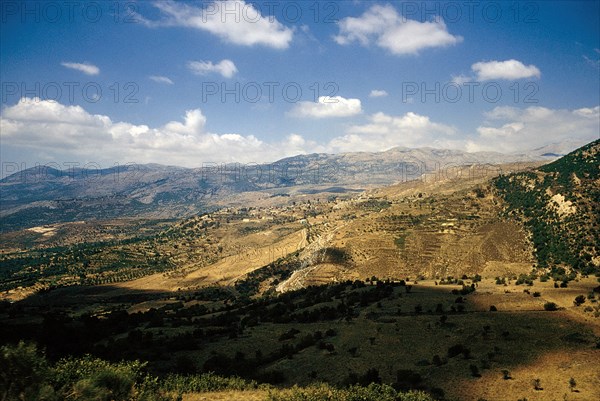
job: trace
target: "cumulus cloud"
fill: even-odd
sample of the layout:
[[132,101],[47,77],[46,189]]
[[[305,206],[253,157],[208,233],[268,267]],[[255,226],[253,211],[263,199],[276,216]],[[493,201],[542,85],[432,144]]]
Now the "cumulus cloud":
[[478,138],[468,145],[468,150],[492,150],[504,152],[519,152],[540,147],[550,143],[577,140],[587,142],[600,138],[600,106],[570,110],[564,109],[552,109],[536,106],[523,109],[514,107],[500,106],[485,114],[486,121],[477,128]]
[[108,116],[90,113],[83,108],[35,98],[23,98],[17,104],[4,108],[0,117],[3,151],[7,148],[29,154],[40,161],[66,160],[71,161],[92,161],[109,166],[116,162],[155,163],[197,167],[204,162],[237,162],[244,163],[273,161],[293,155],[318,152],[336,153],[340,152],[381,151],[397,146],[461,149],[468,151],[493,151],[522,153],[551,143],[570,142],[588,142],[599,138],[600,126],[600,106],[570,110],[544,108],[539,106],[522,109],[514,107],[497,107],[484,114],[484,120],[472,135],[467,135],[450,125],[434,121],[428,116],[410,112],[400,115],[391,115],[380,112],[367,116],[367,123],[348,126],[343,133],[329,140],[311,141],[298,134],[289,134],[278,141],[266,142],[253,135],[231,133],[217,134],[207,130],[207,119],[200,109],[187,110],[182,118],[156,127],[126,122],[115,122]]
[[188,69],[197,75],[208,75],[212,73],[217,73],[221,75],[226,78],[230,78],[234,76],[238,71],[236,66],[231,60],[225,59],[216,64],[211,61],[191,61],[187,63]]
[[554,143],[572,143],[583,144],[600,138],[600,106],[575,109],[552,109],[539,106],[524,108],[501,106],[495,108],[484,114],[484,119],[473,134],[460,131],[451,125],[433,121],[430,117],[411,112],[396,116],[380,112],[370,115],[368,124],[351,125],[344,134],[332,139],[325,146],[328,152],[369,151],[380,151],[397,146],[459,149],[470,152],[483,151],[492,151],[508,153],[522,153]]
[[408,112],[400,116],[394,116],[379,112],[369,116],[369,124],[349,126],[345,135],[334,138],[329,142],[328,147],[333,152],[364,151],[382,151],[397,146],[417,147],[428,146],[439,146],[444,147],[448,141],[452,140],[457,131],[454,127],[431,121],[429,117],[412,112]]
[[196,29],[208,32],[217,36],[227,43],[245,46],[251,46],[260,45],[277,49],[284,49],[288,48],[293,38],[293,30],[285,26],[273,17],[264,17],[253,5],[241,0],[220,0],[207,3],[202,3],[203,7],[197,7],[188,3],[165,0],[152,3],[163,14],[163,19],[156,21],[151,21],[141,16],[137,16],[139,20],[149,26],[176,26]]
[[169,78],[165,76],[160,76],[152,75],[148,77],[148,78],[155,82],[159,83],[172,85],[174,84],[172,80]]
[[79,71],[87,75],[97,75],[100,73],[100,69],[96,66],[92,64],[88,63],[63,62],[62,61],[61,65],[67,68]]
[[384,97],[388,96],[388,93],[384,90],[377,90],[375,89],[370,91],[369,97],[373,97],[371,98],[378,97]]
[[317,102],[302,101],[297,103],[289,114],[295,117],[316,118],[347,117],[359,114],[362,112],[361,103],[360,99],[346,98],[339,96],[320,96]]
[[385,5],[373,5],[359,17],[347,17],[339,21],[338,25],[339,29],[338,35],[334,36],[334,40],[341,45],[346,45],[356,42],[364,46],[374,43],[378,46],[387,50],[396,55],[416,54],[421,50],[429,48],[444,47],[460,43],[464,38],[450,34],[444,21],[440,18],[430,21],[421,22],[401,17],[391,4]]
[[495,80],[493,79],[515,80],[525,78],[539,78],[541,74],[540,70],[533,64],[527,66],[515,59],[511,59],[504,61],[498,61],[478,62],[472,65],[472,70],[476,75],[477,81]]
[[200,166],[204,162],[239,162],[243,163],[269,161],[301,153],[306,148],[313,148],[315,144],[297,135],[290,135],[275,143],[267,143],[252,135],[245,136],[233,133],[217,134],[206,130],[206,118],[199,109],[188,110],[181,121],[171,121],[159,127],[112,121],[108,116],[92,114],[79,106],[70,106],[51,101],[23,97],[17,104],[4,108],[0,121],[3,145],[26,150],[30,154],[53,160],[89,160],[111,166],[115,161],[124,162],[148,163],[154,162],[192,167]]
[[112,121],[108,116],[90,113],[80,106],[71,106],[45,100],[24,98],[16,104],[4,109],[0,121],[3,144],[15,149],[20,149],[42,160],[93,161],[107,166],[117,162],[156,163],[196,167],[205,162],[238,162],[243,163],[273,161],[298,154],[325,152],[381,151],[396,146],[445,146],[445,141],[435,139],[440,136],[451,140],[455,132],[453,127],[431,121],[428,117],[409,112],[401,116],[394,116],[378,113],[368,117],[370,124],[349,126],[343,135],[319,142],[309,140],[298,134],[290,134],[278,141],[266,142],[252,135],[241,135],[234,133],[218,134],[209,132],[206,127],[207,119],[200,109],[189,109],[181,119],[156,127],[146,125]]
[[458,85],[462,85],[468,82],[470,82],[474,80],[474,77],[472,77],[464,75],[461,74],[461,75],[452,76],[451,82],[456,84]]

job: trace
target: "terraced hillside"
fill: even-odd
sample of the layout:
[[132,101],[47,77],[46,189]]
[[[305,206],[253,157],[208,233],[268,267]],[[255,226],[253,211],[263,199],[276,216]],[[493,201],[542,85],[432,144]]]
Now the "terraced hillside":
[[[373,276],[394,279],[417,278],[435,278],[479,274],[489,277],[501,275],[516,275],[529,272],[534,261],[528,233],[521,224],[504,219],[499,215],[502,210],[501,201],[491,189],[488,175],[476,177],[469,173],[470,167],[461,168],[462,175],[450,179],[430,178],[401,184],[367,192],[356,198],[337,204],[319,220],[309,219],[313,232],[317,232],[323,246],[336,249],[346,257],[337,262],[316,260],[311,263],[302,279],[306,285],[320,284],[343,279],[362,279]],[[297,280],[293,288],[299,288]]]
[[[351,197],[347,194],[332,196],[298,194],[284,198],[263,193],[251,207],[231,207],[179,221],[115,220],[103,222],[60,223],[1,234],[4,246],[0,258],[4,266],[2,284],[7,296],[15,299],[37,290],[70,285],[118,284],[125,289],[163,290],[192,289],[215,284],[229,285],[249,279],[248,274],[259,270],[250,280],[260,280],[259,291],[299,289],[305,286],[376,276],[397,279],[420,277],[436,278],[476,273],[493,276],[529,272],[533,261],[528,237],[520,225],[500,218],[501,204],[487,182],[498,170],[474,175],[473,166],[459,169],[449,177],[431,177],[370,191]],[[286,275],[274,277],[264,272],[279,271],[274,262],[285,265]]]

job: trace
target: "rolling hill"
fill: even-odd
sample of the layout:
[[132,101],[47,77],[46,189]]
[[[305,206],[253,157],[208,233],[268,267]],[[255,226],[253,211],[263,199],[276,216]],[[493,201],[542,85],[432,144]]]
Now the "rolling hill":
[[531,232],[536,257],[541,268],[551,267],[554,272],[560,271],[564,276],[565,270],[575,269],[586,274],[595,272],[600,265],[599,249],[600,239],[600,139],[580,148],[557,160],[532,171],[499,176],[494,181],[494,185],[506,203],[505,214],[516,220],[522,220]]

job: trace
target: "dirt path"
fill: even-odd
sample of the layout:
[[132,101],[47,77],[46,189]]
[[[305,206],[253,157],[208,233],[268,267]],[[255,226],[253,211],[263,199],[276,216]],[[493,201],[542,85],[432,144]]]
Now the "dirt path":
[[318,268],[322,260],[319,260],[319,252],[327,247],[332,243],[335,234],[349,223],[343,223],[323,234],[318,236],[316,240],[306,246],[301,256],[303,259],[303,266],[301,269],[294,271],[288,279],[280,283],[276,288],[276,292],[285,292],[304,288],[306,279],[314,270]]

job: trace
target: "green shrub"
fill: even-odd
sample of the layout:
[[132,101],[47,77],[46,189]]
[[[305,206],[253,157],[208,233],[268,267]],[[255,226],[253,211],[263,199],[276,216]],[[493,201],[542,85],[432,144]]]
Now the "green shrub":
[[434,401],[427,393],[410,391],[405,393],[398,392],[388,385],[382,385],[373,383],[365,387],[361,386],[355,386],[345,389],[337,389],[327,384],[319,384],[303,388],[296,386],[286,390],[272,390],[269,394],[267,399],[270,401]]
[[168,391],[177,393],[200,392],[211,392],[229,390],[234,390],[239,391],[257,389],[260,385],[254,381],[248,381],[238,377],[225,377],[219,376],[213,373],[207,373],[200,375],[191,375],[187,376],[177,375],[169,375],[162,383],[163,388]]
[[8,345],[0,347],[0,395],[2,400],[54,400],[54,390],[49,386],[48,382],[50,371],[44,355],[38,352],[35,345],[31,344],[26,344],[22,341],[15,345]]

